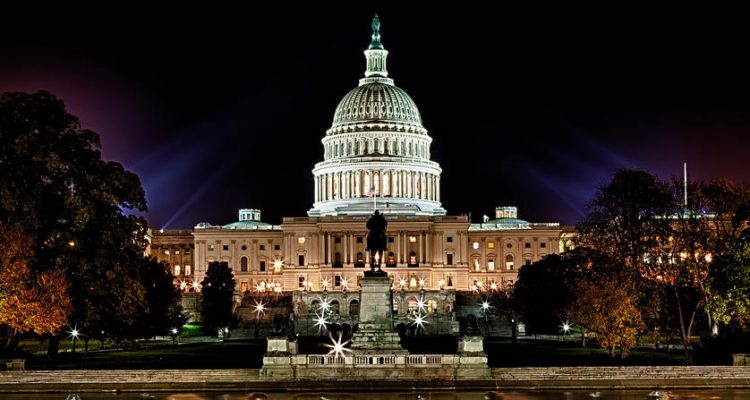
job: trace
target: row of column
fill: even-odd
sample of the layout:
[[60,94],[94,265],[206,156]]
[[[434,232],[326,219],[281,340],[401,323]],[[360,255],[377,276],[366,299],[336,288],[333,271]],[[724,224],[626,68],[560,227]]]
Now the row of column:
[[328,160],[332,158],[364,155],[377,152],[383,154],[402,156],[410,156],[430,159],[429,144],[416,140],[360,139],[358,140],[352,140],[332,141],[326,144],[324,150],[324,159]]
[[315,177],[315,202],[338,199],[367,197],[371,195],[370,190],[376,196],[385,196],[421,199],[435,201],[440,201],[440,176],[424,172],[389,170],[377,170],[373,171],[349,171],[328,173]]
[[[418,234],[411,234],[404,232],[397,232],[394,238],[394,242],[388,244],[387,252],[394,252],[398,264],[403,264],[408,263],[411,250],[416,253],[417,263],[424,264],[434,261],[429,259],[428,255],[431,254],[432,248],[431,244],[432,240],[430,234],[426,232],[421,232]],[[337,236],[341,239],[342,258],[341,259],[343,264],[353,264],[356,260],[356,254],[362,251],[364,263],[369,263],[369,256],[365,250],[364,241],[366,238],[366,232],[356,233],[350,231],[345,234]],[[320,241],[320,252],[326,257],[322,260],[322,264],[332,264],[334,260],[335,250],[334,236],[327,232],[322,235],[325,239]],[[363,242],[361,248],[356,247],[356,237],[363,237]],[[410,245],[410,237],[415,236],[417,240],[415,245]]]

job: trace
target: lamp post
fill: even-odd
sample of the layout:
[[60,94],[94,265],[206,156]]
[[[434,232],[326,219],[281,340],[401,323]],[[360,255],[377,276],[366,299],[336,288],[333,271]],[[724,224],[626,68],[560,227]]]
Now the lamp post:
[[176,340],[178,333],[178,329],[176,328],[172,328],[171,331],[171,335],[173,343],[173,345],[176,345]]

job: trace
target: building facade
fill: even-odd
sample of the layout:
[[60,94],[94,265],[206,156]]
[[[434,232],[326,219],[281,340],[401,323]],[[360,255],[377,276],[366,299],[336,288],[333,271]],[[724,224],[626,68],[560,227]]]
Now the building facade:
[[393,287],[402,294],[394,308],[409,311],[419,296],[436,312],[450,312],[452,297],[445,292],[499,290],[515,282],[518,268],[561,250],[562,231],[558,223],[532,223],[518,219],[516,207],[497,207],[494,219],[472,224],[466,215],[448,215],[441,203],[441,166],[430,158],[431,138],[424,126],[417,106],[407,93],[395,85],[386,68],[388,52],[380,41],[379,20],[373,20],[372,42],[365,52],[366,71],[358,86],[345,95],[336,108],[332,124],[322,139],[323,160],[313,168],[314,200],[307,216],[284,218],[280,226],[262,222],[260,210],[240,209],[238,222],[217,226],[201,222],[191,231],[161,232],[153,234],[151,250],[158,258],[169,262],[179,284],[187,291],[197,289],[211,261],[224,261],[230,265],[237,281],[238,293],[295,292],[295,311],[311,309],[319,294],[335,297],[343,314],[356,310],[358,283],[369,263],[365,223],[376,208],[387,218],[388,249],[381,263],[393,280]]

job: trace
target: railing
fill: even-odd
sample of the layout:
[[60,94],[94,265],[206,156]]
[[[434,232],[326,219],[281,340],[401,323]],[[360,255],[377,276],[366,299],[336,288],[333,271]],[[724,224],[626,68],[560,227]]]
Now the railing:
[[351,366],[394,366],[398,365],[409,366],[415,366],[438,367],[445,364],[452,364],[456,355],[349,355],[343,356],[321,355],[308,355],[297,358],[294,362],[300,365],[306,365],[339,367],[344,365]]

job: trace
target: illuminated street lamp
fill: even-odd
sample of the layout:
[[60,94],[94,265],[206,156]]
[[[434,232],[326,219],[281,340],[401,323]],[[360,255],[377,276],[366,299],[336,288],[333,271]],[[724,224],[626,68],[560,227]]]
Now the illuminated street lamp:
[[75,354],[76,346],[76,341],[79,335],[80,335],[80,331],[76,329],[78,328],[77,327],[73,327],[69,332],[71,334],[68,336],[72,338],[72,353]]
[[178,335],[178,330],[176,327],[171,329],[171,336],[173,341],[173,345],[177,344],[176,343],[176,338]]

